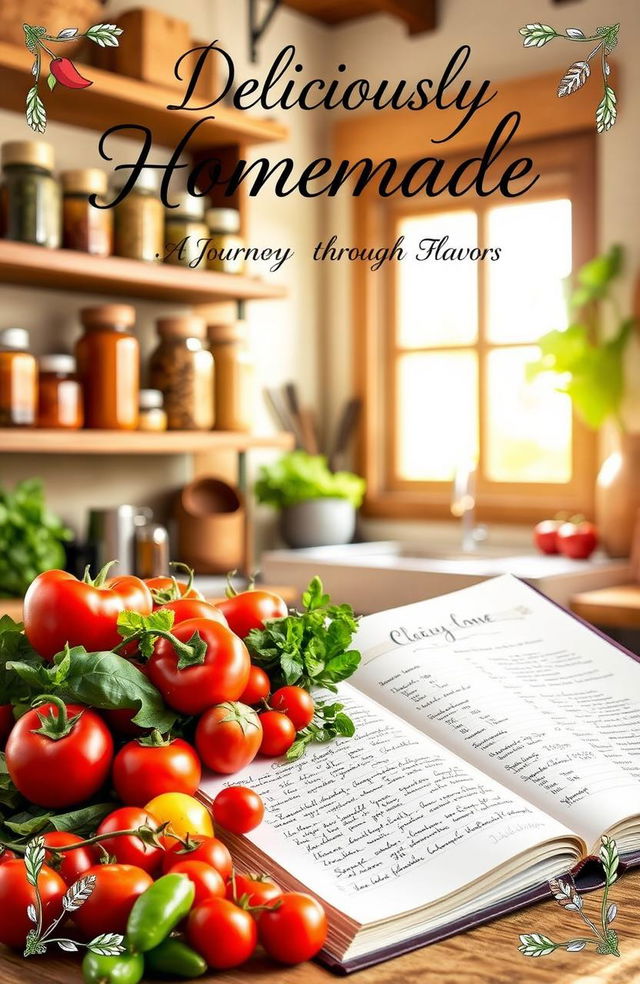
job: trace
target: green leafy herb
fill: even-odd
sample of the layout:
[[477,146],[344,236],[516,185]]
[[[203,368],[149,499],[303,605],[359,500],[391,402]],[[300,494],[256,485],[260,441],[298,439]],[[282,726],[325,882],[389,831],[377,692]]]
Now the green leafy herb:
[[98,24],[92,26],[86,31],[84,36],[101,47],[117,47],[119,43],[117,37],[123,33],[122,29],[113,24]]
[[352,737],[355,733],[355,726],[352,720],[343,711],[344,704],[339,703],[327,704],[316,701],[316,710],[314,721],[306,728],[298,733],[296,740],[287,753],[287,759],[296,760],[302,757],[308,745],[314,743],[327,743],[339,737]]
[[255,487],[255,492],[259,502],[280,509],[313,499],[324,498],[340,498],[350,502],[357,508],[361,505],[366,485],[363,478],[348,472],[333,472],[329,469],[326,457],[319,455],[311,455],[303,451],[296,451],[284,455],[279,461],[272,465],[261,467]]
[[51,830],[77,833],[80,836],[88,836],[94,832],[104,817],[114,810],[116,804],[112,802],[97,803],[70,811],[59,813],[34,808],[26,809],[11,816],[3,821],[3,825],[14,835],[17,840],[23,840]]
[[126,642],[137,641],[141,655],[147,660],[151,657],[157,637],[153,635],[154,631],[159,632],[169,632],[174,624],[174,613],[165,609],[159,609],[148,615],[144,615],[131,611],[123,611],[118,617],[117,626],[120,634]]
[[48,569],[59,568],[64,564],[65,555],[62,543],[71,539],[71,532],[53,515],[45,507],[42,484],[39,480],[33,479],[18,483],[13,492],[0,488],[0,595],[22,597],[35,576]]
[[6,616],[0,617],[0,704],[17,703],[27,694],[27,690],[16,673],[7,668],[7,663],[16,660],[35,666],[43,664],[41,658],[30,645],[23,632],[23,625]]

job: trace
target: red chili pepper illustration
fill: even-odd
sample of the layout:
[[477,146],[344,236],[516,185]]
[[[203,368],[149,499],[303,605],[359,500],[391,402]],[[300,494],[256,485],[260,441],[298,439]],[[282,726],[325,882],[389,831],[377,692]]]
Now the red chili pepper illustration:
[[66,57],[60,57],[52,60],[50,64],[50,71],[58,83],[63,85],[68,88],[77,89],[85,88],[93,84],[93,82],[83,77],[78,71],[70,59]]

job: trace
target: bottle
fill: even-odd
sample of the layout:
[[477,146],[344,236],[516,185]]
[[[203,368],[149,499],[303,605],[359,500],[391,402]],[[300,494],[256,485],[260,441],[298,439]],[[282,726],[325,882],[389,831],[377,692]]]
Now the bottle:
[[167,415],[164,409],[164,399],[163,394],[160,390],[152,389],[141,389],[139,395],[139,418],[138,429],[142,431],[153,432],[164,432],[167,428]]
[[99,256],[110,256],[113,251],[113,210],[94,206],[89,201],[89,196],[95,194],[100,204],[104,204],[107,191],[107,174],[99,169],[91,168],[62,172],[60,176],[63,192],[63,204],[62,208],[63,222],[62,244],[64,248],[81,251]]
[[82,383],[84,398],[85,427],[98,429],[135,430],[138,425],[140,352],[138,340],[130,331],[135,321],[135,308],[124,304],[106,304],[100,306],[82,309],[80,315],[85,331],[76,344],[76,354],[79,378]]
[[43,141],[33,140],[29,141],[11,141],[2,145],[1,152],[3,179],[1,197],[3,234],[6,239],[55,248],[59,247],[61,239],[61,205],[60,186],[53,176],[55,159],[53,146]]
[[20,328],[8,328],[0,331],[0,427],[32,427],[36,421],[38,393],[37,360],[29,350],[29,332]]
[[[134,188],[114,209],[114,251],[117,256],[149,262],[160,262],[164,254],[164,208],[159,198],[159,185],[156,173],[142,169],[139,174]],[[113,191],[119,191],[129,178],[128,171],[117,172],[112,182]]]
[[37,423],[39,428],[64,429],[80,429],[83,425],[83,406],[82,389],[76,377],[76,361],[73,356],[65,354],[52,354],[39,357],[38,406],[38,414]]
[[[238,275],[244,273],[245,263],[243,255],[236,257],[233,251],[244,248],[244,242],[239,234],[241,226],[240,214],[238,210],[230,208],[210,208],[205,215],[211,239],[208,249],[213,255],[207,260],[207,266],[209,270]],[[220,256],[221,251],[224,255]]]
[[234,324],[210,324],[207,329],[210,346],[214,359],[216,376],[215,395],[215,425],[218,430],[241,432],[250,432],[254,425],[254,407],[255,389],[254,385],[255,367],[246,339],[244,323],[240,321]]
[[192,196],[186,191],[176,197],[178,207],[165,209],[165,263],[185,266],[194,269],[206,269],[206,257],[199,265],[198,260],[207,243],[209,236],[208,228],[204,220],[204,199]]
[[160,343],[151,355],[149,370],[151,386],[163,393],[169,430],[211,430],[214,422],[213,402],[214,398],[214,358],[205,346],[203,340],[206,334],[205,323],[201,318],[189,316],[163,318],[156,322]]

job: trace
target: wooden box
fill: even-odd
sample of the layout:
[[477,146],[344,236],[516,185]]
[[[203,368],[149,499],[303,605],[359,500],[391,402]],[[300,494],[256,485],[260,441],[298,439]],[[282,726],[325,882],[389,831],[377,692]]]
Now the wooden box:
[[136,8],[117,15],[116,22],[123,32],[119,39],[119,46],[115,48],[102,48],[95,52],[93,60],[96,66],[126,76],[139,79],[162,86],[181,87],[174,74],[174,67],[180,56],[191,48],[189,24],[185,21],[172,17],[152,8]]

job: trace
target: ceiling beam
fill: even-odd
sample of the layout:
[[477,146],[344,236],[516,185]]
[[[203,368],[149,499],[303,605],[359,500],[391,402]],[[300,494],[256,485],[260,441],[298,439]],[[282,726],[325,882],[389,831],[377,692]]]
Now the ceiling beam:
[[283,4],[323,22],[332,25],[383,12],[395,17],[405,23],[413,35],[432,30],[437,26],[437,19],[439,0],[282,0]]

